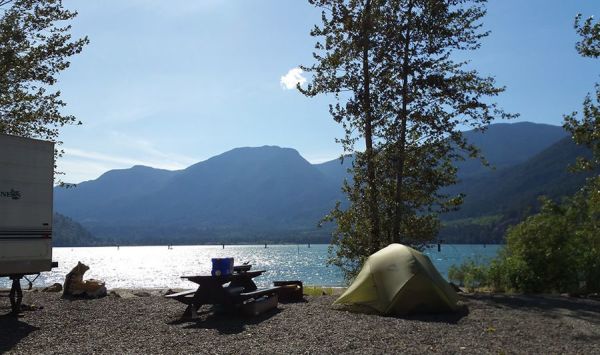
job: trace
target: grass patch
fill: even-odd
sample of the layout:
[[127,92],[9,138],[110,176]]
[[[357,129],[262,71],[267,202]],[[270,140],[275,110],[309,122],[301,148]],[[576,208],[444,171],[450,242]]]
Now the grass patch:
[[332,295],[333,295],[334,291],[333,288],[329,287],[313,286],[304,286],[303,289],[303,293],[306,295],[311,296]]
[[485,226],[489,226],[494,224],[502,220],[503,215],[488,215],[484,216],[475,218],[467,218],[445,221],[441,224],[446,227],[459,227],[468,225]]

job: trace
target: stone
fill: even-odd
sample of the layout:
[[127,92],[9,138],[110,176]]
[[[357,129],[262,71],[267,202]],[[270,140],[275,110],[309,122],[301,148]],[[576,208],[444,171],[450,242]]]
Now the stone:
[[89,270],[88,266],[80,262],[66,275],[63,290],[63,296],[73,296],[95,298],[105,297],[107,294],[107,289],[104,281],[91,279],[83,281],[83,275]]
[[144,291],[137,291],[133,292],[134,295],[138,297],[149,297],[152,295],[148,292]]
[[54,284],[43,289],[42,290],[41,292],[61,292],[63,289],[62,285],[59,283],[54,283]]

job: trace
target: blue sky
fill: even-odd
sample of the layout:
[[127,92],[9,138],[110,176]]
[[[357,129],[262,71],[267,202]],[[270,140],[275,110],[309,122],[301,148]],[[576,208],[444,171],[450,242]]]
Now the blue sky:
[[[295,90],[287,90],[280,79],[300,64],[311,64],[314,39],[309,36],[310,28],[320,20],[320,12],[302,0],[162,0],[65,0],[65,6],[80,13],[72,25],[74,36],[88,35],[90,43],[79,56],[73,57],[71,67],[60,76],[59,87],[68,106],[66,111],[77,116],[83,122],[82,126],[63,128],[61,136],[66,154],[58,163],[66,182],[78,182],[96,178],[107,170],[128,167],[139,164],[168,169],[180,169],[236,147],[274,145],[296,148],[309,162],[320,162],[336,158],[341,152],[341,147],[333,141],[344,133],[327,112],[328,97],[306,98]],[[600,16],[600,0],[490,0],[484,24],[492,32],[479,51],[467,54],[472,66],[484,74],[493,76],[508,89],[497,101],[509,112],[522,114],[518,121],[529,121],[559,125],[563,114],[579,109],[586,93],[592,90],[600,72],[597,62],[579,57],[573,48],[577,37],[572,27],[574,16],[579,13]]]

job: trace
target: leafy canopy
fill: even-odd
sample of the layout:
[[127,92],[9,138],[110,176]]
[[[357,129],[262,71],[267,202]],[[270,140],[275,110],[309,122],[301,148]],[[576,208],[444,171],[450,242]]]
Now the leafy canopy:
[[58,142],[59,127],[70,124],[81,124],[74,116],[65,114],[60,110],[67,105],[60,97],[60,91],[53,88],[57,83],[58,74],[69,67],[69,57],[81,52],[88,41],[87,37],[73,40],[70,33],[71,27],[67,22],[75,17],[78,13],[65,10],[61,0],[0,0],[0,133],[43,139]]
[[[478,149],[466,142],[459,129],[470,127],[482,130],[495,118],[511,118],[487,98],[500,94],[505,88],[496,87],[493,78],[480,76],[476,70],[468,69],[468,62],[456,62],[454,52],[478,50],[480,40],[489,34],[482,29],[481,19],[485,16],[484,0],[371,0],[355,1],[333,0],[309,0],[311,4],[322,8],[322,24],[311,31],[311,35],[320,38],[315,47],[315,65],[302,67],[314,76],[306,89],[298,88],[307,95],[330,94],[336,101],[330,107],[331,117],[345,129],[345,136],[339,140],[345,153],[354,153],[353,180],[343,185],[349,204],[339,204],[325,220],[336,222],[337,227],[333,236],[332,261],[351,277],[369,254],[395,241],[420,248],[436,236],[439,226],[438,214],[455,208],[462,202],[461,196],[447,196],[440,189],[456,182],[456,170],[452,162],[465,156],[479,157]],[[365,151],[357,151],[354,145],[364,138]]]
[[[592,152],[591,158],[578,158],[574,171],[591,171],[592,175],[581,189],[573,196],[559,203],[544,198],[541,211],[510,229],[506,236],[506,247],[488,268],[466,263],[459,267],[452,267],[450,278],[463,283],[468,283],[475,279],[478,285],[487,285],[500,290],[514,290],[528,292],[600,292],[600,177],[598,173],[600,166],[600,86],[596,83],[596,94],[594,98],[589,95],[584,99],[582,118],[576,112],[566,116],[564,127],[571,132],[574,142],[589,147]],[[582,38],[575,47],[582,56],[596,58],[600,57],[600,22],[595,22],[590,18],[582,22],[580,14],[575,20],[575,29]]]

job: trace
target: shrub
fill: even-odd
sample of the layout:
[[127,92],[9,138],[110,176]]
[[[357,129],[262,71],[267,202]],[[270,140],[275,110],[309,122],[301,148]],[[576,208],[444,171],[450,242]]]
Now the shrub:
[[558,292],[583,293],[600,292],[600,176],[589,181],[585,187],[571,198],[559,204],[543,198],[541,212],[529,217],[523,222],[509,229],[506,238],[507,245],[488,266],[477,265],[472,259],[457,267],[452,267],[449,273],[449,278],[470,289],[487,285],[496,291],[513,291],[533,293],[548,292]]
[[448,273],[450,280],[456,283],[460,286],[465,286],[470,292],[477,288],[488,284],[487,279],[488,269],[485,265],[478,263],[472,259],[468,259],[467,261],[459,266],[451,266]]

